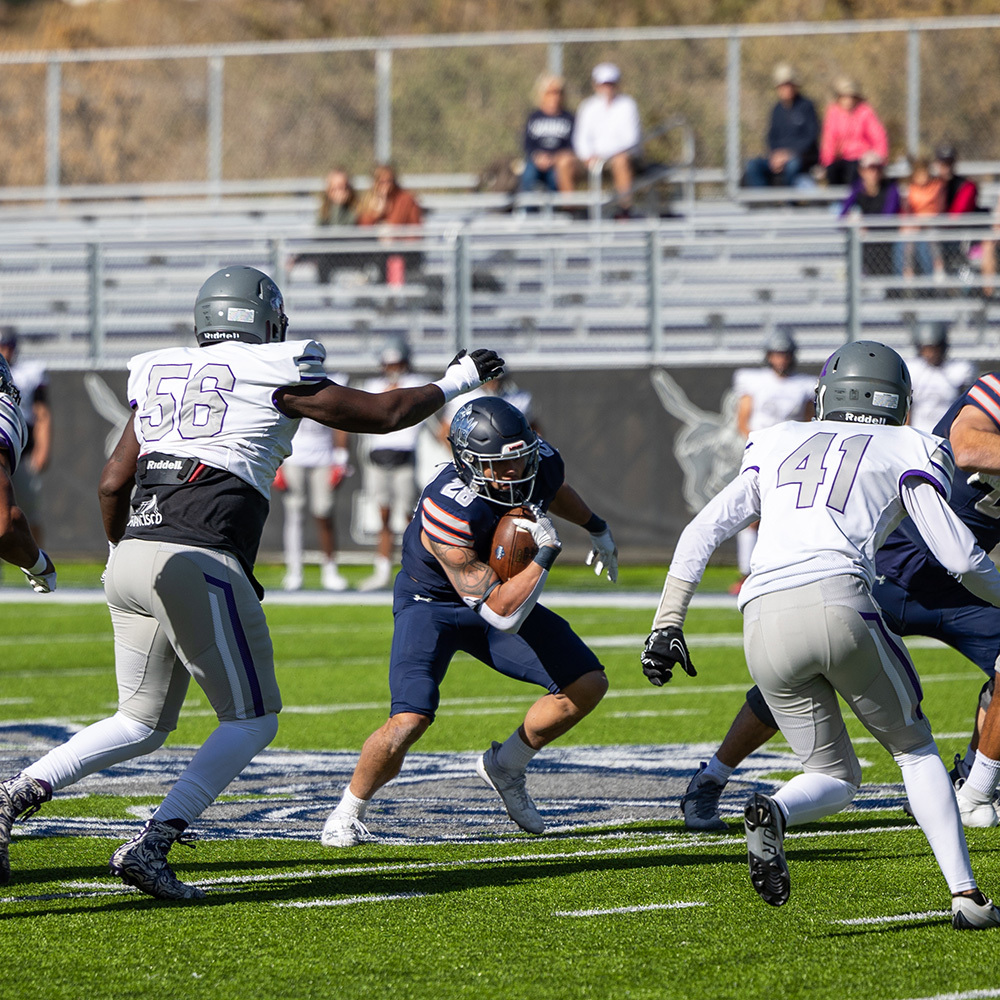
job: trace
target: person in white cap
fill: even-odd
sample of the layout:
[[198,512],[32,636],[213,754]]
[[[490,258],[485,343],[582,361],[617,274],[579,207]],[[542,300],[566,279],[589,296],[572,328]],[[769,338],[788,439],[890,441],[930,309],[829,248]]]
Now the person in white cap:
[[573,134],[573,146],[577,157],[591,169],[602,160],[609,169],[618,198],[619,216],[629,216],[631,208],[631,192],[635,171],[633,158],[637,152],[641,139],[640,117],[635,100],[619,91],[621,72],[615,64],[602,61],[592,71],[593,95],[585,99],[578,108]]

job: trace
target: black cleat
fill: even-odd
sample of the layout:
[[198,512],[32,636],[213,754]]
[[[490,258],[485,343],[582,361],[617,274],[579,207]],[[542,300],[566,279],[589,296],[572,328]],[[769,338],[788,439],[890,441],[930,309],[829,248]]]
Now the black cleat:
[[767,904],[774,906],[784,905],[790,897],[790,877],[783,849],[785,821],[780,808],[771,797],[755,792],[748,801],[745,810],[745,829],[748,851],[748,862],[751,881],[755,890]]

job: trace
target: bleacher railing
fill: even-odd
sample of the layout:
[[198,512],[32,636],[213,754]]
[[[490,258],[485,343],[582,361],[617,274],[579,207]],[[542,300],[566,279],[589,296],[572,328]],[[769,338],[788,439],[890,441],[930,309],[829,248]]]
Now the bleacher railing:
[[[42,52],[1,52],[5,93],[0,118],[6,151],[0,166],[0,202],[183,195],[217,198],[230,194],[314,191],[335,160],[366,178],[374,162],[393,159],[405,174],[434,178],[439,189],[470,187],[491,161],[517,159],[533,79],[545,69],[567,77],[575,103],[589,92],[589,69],[607,58],[623,67],[623,89],[636,97],[647,128],[674,114],[693,122],[697,179],[721,186],[735,198],[745,159],[760,153],[774,96],[770,74],[779,60],[798,66],[803,90],[823,111],[835,75],[854,76],[888,128],[893,159],[946,139],[958,145],[962,159],[995,168],[1000,162],[1000,71],[1000,16],[927,19],[502,33]],[[683,154],[668,140],[662,157],[677,159]]]

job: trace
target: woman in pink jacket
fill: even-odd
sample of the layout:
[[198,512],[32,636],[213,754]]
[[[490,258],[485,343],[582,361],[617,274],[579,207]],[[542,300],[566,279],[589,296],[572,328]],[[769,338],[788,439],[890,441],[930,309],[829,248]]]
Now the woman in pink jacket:
[[829,184],[854,184],[857,178],[857,163],[865,152],[876,151],[884,162],[888,159],[888,141],[886,131],[873,109],[864,99],[857,84],[848,77],[839,77],[834,84],[836,100],[827,107],[823,123],[820,146],[820,163]]

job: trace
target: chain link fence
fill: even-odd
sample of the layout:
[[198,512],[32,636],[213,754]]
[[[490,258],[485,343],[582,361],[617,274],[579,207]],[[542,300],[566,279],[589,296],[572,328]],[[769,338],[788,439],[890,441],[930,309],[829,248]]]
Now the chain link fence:
[[[854,77],[888,128],[893,159],[948,137],[965,160],[1000,164],[1000,16],[893,22],[768,25],[472,35],[28,54],[0,53],[5,83],[0,98],[0,128],[6,139],[0,170],[0,199],[90,185],[229,184],[320,178],[335,163],[366,176],[375,160],[393,159],[405,173],[479,175],[497,161],[518,160],[533,81],[546,68],[567,77],[571,108],[590,92],[589,71],[598,61],[613,60],[623,68],[622,89],[636,98],[647,130],[678,114],[695,129],[696,164],[704,179],[734,189],[746,158],[760,154],[774,95],[770,77],[777,61],[793,62],[821,115],[836,76]],[[668,161],[678,156],[676,132],[651,153]]]

